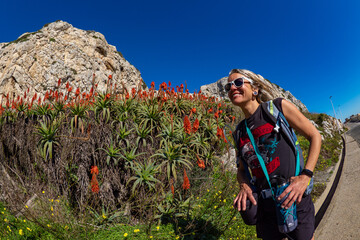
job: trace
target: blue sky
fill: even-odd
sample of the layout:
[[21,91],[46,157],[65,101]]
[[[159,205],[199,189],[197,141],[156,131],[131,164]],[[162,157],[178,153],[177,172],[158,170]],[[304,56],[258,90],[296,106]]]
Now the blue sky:
[[44,24],[58,20],[67,21],[75,27],[86,30],[94,30],[104,34],[108,43],[117,47],[127,60],[140,70],[143,78],[148,85],[153,81],[158,85],[163,82],[171,81],[173,86],[186,82],[190,91],[199,90],[202,85],[212,83],[227,75],[231,68],[242,68],[252,70],[289,91],[306,105],[310,112],[325,113],[334,116],[329,97],[331,96],[338,117],[344,118],[356,113],[360,113],[360,18],[360,0],[319,0],[315,1],[305,0],[275,0],[199,1],[195,0],[111,1],[79,1],[73,0],[53,1],[21,0],[15,1],[5,0],[0,11],[0,42],[8,42],[16,39],[23,33],[39,30]]

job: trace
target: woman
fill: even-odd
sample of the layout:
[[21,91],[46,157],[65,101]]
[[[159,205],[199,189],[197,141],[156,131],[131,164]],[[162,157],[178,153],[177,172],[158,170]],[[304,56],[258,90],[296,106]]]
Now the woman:
[[[309,151],[307,160],[303,170],[300,175],[295,176],[295,166],[296,158],[293,150],[280,132],[274,131],[274,125],[268,118],[260,104],[265,100],[263,92],[267,87],[263,84],[264,79],[259,75],[247,70],[234,69],[229,73],[228,82],[225,86],[225,90],[228,91],[228,96],[234,105],[239,106],[245,114],[245,119],[240,124],[240,139],[238,147],[241,161],[238,162],[238,169],[237,178],[240,185],[240,190],[234,201],[234,207],[239,211],[245,211],[247,198],[253,204],[258,206],[256,229],[259,238],[275,240],[284,238],[309,240],[313,238],[315,218],[314,215],[314,207],[310,195],[302,197],[305,191],[311,178],[318,158],[321,146],[321,136],[317,130],[305,116],[291,103],[281,98],[275,99],[273,102],[278,109],[283,113],[290,126],[307,139],[310,143]],[[268,189],[269,185],[264,176],[253,148],[246,131],[245,120],[256,141],[257,146],[263,157],[270,178],[277,176],[281,176],[289,180],[290,184],[278,198],[281,199],[289,194],[285,201],[280,206],[288,210],[296,200],[298,224],[296,229],[286,235],[279,232],[276,219],[275,204],[273,198],[264,199],[260,194],[257,202],[253,196],[253,191],[248,178],[245,173],[244,163],[250,168],[252,175],[256,177],[254,184],[258,193],[264,189]]]

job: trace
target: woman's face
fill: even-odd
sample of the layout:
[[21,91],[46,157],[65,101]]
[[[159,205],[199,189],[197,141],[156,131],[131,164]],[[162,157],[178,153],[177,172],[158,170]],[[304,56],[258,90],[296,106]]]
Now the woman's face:
[[[229,93],[228,91],[228,96],[231,101],[234,105],[240,106],[247,102],[252,100],[253,96],[253,89],[249,82],[248,82],[245,78],[244,83],[241,87],[237,87],[233,84],[232,83]],[[239,78],[244,77],[246,77],[239,73],[232,73],[228,78],[228,82],[231,82]]]

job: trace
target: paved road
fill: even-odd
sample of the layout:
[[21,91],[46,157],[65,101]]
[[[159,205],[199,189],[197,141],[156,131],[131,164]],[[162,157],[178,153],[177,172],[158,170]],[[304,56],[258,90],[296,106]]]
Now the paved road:
[[349,126],[351,129],[346,135],[346,153],[345,160],[341,177],[333,198],[328,208],[315,233],[315,240],[329,240],[338,239],[345,240],[360,239],[360,146],[360,123]]

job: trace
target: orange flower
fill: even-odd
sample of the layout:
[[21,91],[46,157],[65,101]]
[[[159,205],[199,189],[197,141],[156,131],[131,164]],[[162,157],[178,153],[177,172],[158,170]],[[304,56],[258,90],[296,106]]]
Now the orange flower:
[[112,79],[112,75],[109,75],[108,78],[111,79]]
[[191,134],[191,129],[192,131],[191,127],[191,124],[189,119],[188,116],[185,116],[184,121],[184,129],[186,133]]
[[194,122],[192,132],[195,133],[199,128],[199,120],[196,118]]
[[213,112],[213,108],[210,108],[208,111],[208,113],[212,113]]
[[69,87],[69,82],[67,82],[66,87],[67,90]]
[[99,175],[97,174],[99,174],[99,170],[97,166],[92,166],[91,169],[91,174]]
[[78,88],[77,88],[75,94],[77,97],[80,93],[80,89]]
[[183,185],[182,186],[184,190],[186,190],[190,188],[190,183],[185,170],[184,168],[184,172]]
[[171,185],[171,191],[174,196],[174,187],[172,183]]
[[220,138],[224,137],[223,136],[223,132],[222,129],[218,127],[217,130],[217,134],[216,135]]
[[191,112],[194,113],[196,113],[196,108],[192,108]]
[[200,157],[196,154],[197,159],[197,163],[198,165],[201,169],[205,169],[205,164],[204,160],[200,159]]
[[92,192],[97,193],[99,193],[99,187],[98,182],[96,178],[96,176],[94,173],[91,180],[91,188]]
[[59,78],[58,83],[58,88],[61,84],[61,78]]
[[154,89],[155,88],[155,84],[152,80],[151,84],[151,88]]
[[71,92],[72,91],[72,87],[69,87],[68,90],[68,92]]

